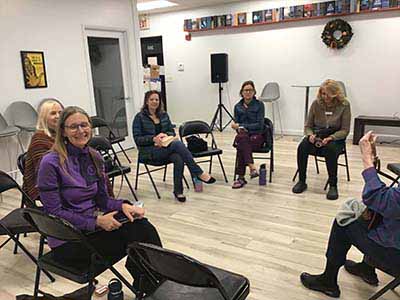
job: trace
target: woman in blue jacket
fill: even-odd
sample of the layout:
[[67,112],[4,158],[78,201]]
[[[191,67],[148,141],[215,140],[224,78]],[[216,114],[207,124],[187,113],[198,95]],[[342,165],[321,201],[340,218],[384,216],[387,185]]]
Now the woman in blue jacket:
[[250,170],[250,179],[259,176],[253,160],[252,152],[261,148],[264,142],[263,132],[264,130],[264,118],[265,110],[264,103],[256,99],[256,93],[255,86],[253,81],[245,81],[242,85],[239,95],[243,98],[234,106],[234,116],[235,120],[230,126],[237,131],[237,134],[234,141],[234,145],[237,150],[237,163],[235,172],[238,176],[238,178],[233,184],[232,189],[242,188],[246,184],[245,175],[246,166],[248,166]]
[[203,171],[194,160],[191,153],[181,141],[177,140],[172,141],[167,147],[163,146],[162,140],[168,136],[174,136],[176,135],[168,115],[164,110],[161,100],[161,94],[157,91],[153,90],[145,93],[144,102],[142,109],[135,117],[133,123],[133,136],[139,151],[139,159],[144,162],[148,161],[152,162],[165,163],[173,162],[174,166],[174,195],[177,200],[181,202],[185,202],[186,198],[183,194],[183,187],[182,182],[184,169],[184,165],[187,165],[193,177],[197,177],[201,181],[210,184],[215,182],[215,179],[206,172]]

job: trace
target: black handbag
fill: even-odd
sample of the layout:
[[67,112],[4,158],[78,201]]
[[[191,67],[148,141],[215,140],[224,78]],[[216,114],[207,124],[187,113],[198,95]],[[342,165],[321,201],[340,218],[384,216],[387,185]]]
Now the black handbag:
[[207,151],[208,147],[207,141],[206,141],[198,136],[196,135],[192,135],[187,137],[186,136],[187,147],[189,151],[193,153],[197,153],[205,151]]

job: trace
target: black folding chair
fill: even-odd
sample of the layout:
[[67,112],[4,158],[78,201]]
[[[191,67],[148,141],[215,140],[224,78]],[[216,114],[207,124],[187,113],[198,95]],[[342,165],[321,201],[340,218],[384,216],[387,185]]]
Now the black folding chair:
[[142,287],[142,280],[139,284],[139,294],[138,299],[155,300],[187,300],[191,299],[202,300],[243,300],[247,298],[250,288],[250,284],[247,278],[241,275],[237,274],[202,263],[190,257],[180,253],[162,248],[154,245],[142,243],[132,243],[128,249],[128,255],[136,261],[147,279],[154,286],[153,291],[146,294],[141,291]]
[[394,278],[394,279],[373,295],[368,299],[371,300],[375,300],[377,299],[389,290],[393,290],[400,285],[400,271],[396,272],[390,270],[387,266],[383,266],[383,265],[379,263],[371,257],[367,256],[365,256],[365,262],[369,265],[378,269],[396,278]]
[[[170,162],[164,163],[166,162],[160,162],[149,160],[143,160],[141,157],[140,152],[139,150],[137,161],[136,175],[135,182],[135,190],[137,190],[139,176],[146,174],[148,175],[154,189],[156,193],[158,199],[161,199],[161,197],[158,190],[154,180],[151,174],[152,173],[160,170],[164,170],[163,178],[163,182],[167,181],[166,180],[167,169]],[[145,172],[140,172],[140,165],[143,164],[146,170]],[[184,175],[183,179],[187,188],[189,189],[189,185]],[[150,169],[149,166],[155,167],[157,168],[154,168]]]
[[198,152],[192,152],[192,156],[195,158],[200,158],[209,157],[209,159],[195,162],[200,163],[209,162],[209,173],[211,174],[212,169],[213,157],[217,156],[226,183],[228,181],[222,161],[221,156],[223,154],[223,150],[218,148],[211,128],[206,122],[198,120],[193,121],[189,121],[182,124],[179,128],[179,133],[181,141],[183,142],[183,138],[192,135],[200,135],[211,136],[211,144],[206,151]]
[[132,194],[136,201],[138,201],[137,197],[134,191],[128,178],[127,174],[131,172],[130,166],[123,166],[120,161],[115,151],[111,145],[110,141],[106,138],[101,136],[95,136],[91,138],[88,144],[91,147],[95,149],[102,155],[105,162],[105,170],[107,175],[111,180],[112,187],[114,187],[114,180],[116,176],[121,176],[121,186],[124,178],[125,179]]
[[[270,161],[269,170],[269,182],[272,182],[272,172],[274,172],[274,129],[273,124],[269,118],[264,118],[264,143],[260,149],[253,151],[253,159],[255,160],[259,159],[268,160]],[[236,155],[235,161],[235,165],[234,180],[236,180],[236,178],[237,156]],[[264,154],[266,155],[262,156],[260,156]]]
[[116,135],[113,131],[109,124],[103,119],[97,116],[92,116],[91,119],[92,127],[93,129],[98,128],[99,128],[99,132],[103,127],[107,132],[108,130],[108,135],[106,136],[112,145],[116,143],[130,164],[132,162],[131,161],[125,150],[122,146],[121,144],[124,140],[125,142],[125,137],[121,137]]
[[20,154],[17,159],[17,164],[18,168],[23,176],[24,174],[25,168],[25,164],[27,153],[28,152],[23,152],[25,153]]
[[[342,163],[338,162],[338,166],[342,166],[346,168],[347,181],[350,181],[350,175],[348,159],[347,153],[346,142],[345,144],[344,142],[342,151],[339,153],[339,157],[342,155],[344,155],[345,163]],[[313,156],[314,156],[317,174],[319,174],[319,167],[318,162],[325,162],[325,159],[321,159],[318,157],[323,157],[316,154],[309,154]],[[293,183],[295,181],[297,176],[299,172],[297,169],[296,172],[293,178],[292,179]],[[329,183],[329,179],[327,179],[324,189],[325,191],[327,188]]]
[[390,163],[387,165],[387,169],[392,172],[397,176],[395,177],[394,177],[382,171],[381,170],[380,161],[378,160],[379,163],[378,164],[376,167],[378,174],[379,174],[391,180],[392,182],[390,186],[391,187],[392,187],[396,184],[399,185],[400,183],[399,181],[400,177],[400,163]]
[[[11,189],[16,189],[21,192],[22,196],[22,206],[19,208],[13,210],[4,217],[0,219],[0,235],[7,235],[9,238],[0,245],[0,249],[4,246],[10,241],[15,241],[14,254],[18,253],[17,252],[18,246],[37,266],[38,264],[36,259],[30,252],[21,242],[18,235],[28,233],[37,232],[37,230],[26,221],[23,217],[23,206],[31,207],[32,208],[36,208],[35,204],[16,182],[13,178],[6,173],[7,172],[0,171],[0,194]],[[44,271],[48,278],[53,282],[56,280],[46,271]]]
[[[25,208],[23,214],[24,218],[41,234],[38,258],[38,267],[36,272],[36,276],[34,288],[34,298],[35,300],[39,293],[44,294],[39,288],[40,282],[40,275],[41,269],[46,270],[80,284],[88,284],[88,292],[87,299],[91,299],[95,277],[99,275],[108,269],[116,276],[136,295],[138,293],[131,284],[112,266],[125,256],[110,259],[102,256],[90,243],[84,234],[67,221],[55,216],[47,214],[40,210],[29,208]],[[77,242],[81,243],[92,253],[90,261],[84,263],[70,264],[63,264],[55,259],[52,250],[44,254],[44,241],[45,237],[49,237],[68,242]]]

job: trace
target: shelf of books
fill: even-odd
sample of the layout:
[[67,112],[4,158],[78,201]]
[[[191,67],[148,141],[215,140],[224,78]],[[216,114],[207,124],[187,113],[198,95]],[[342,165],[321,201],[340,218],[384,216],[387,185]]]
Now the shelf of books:
[[189,32],[196,32],[213,30],[230,29],[241,27],[246,27],[264,25],[288,22],[302,21],[312,19],[318,19],[330,17],[335,17],[359,14],[379,13],[391,11],[400,11],[400,0],[337,0],[335,1],[329,1],[286,7],[282,7],[256,11],[252,12],[242,12],[231,14],[204,17],[184,20],[184,31]]

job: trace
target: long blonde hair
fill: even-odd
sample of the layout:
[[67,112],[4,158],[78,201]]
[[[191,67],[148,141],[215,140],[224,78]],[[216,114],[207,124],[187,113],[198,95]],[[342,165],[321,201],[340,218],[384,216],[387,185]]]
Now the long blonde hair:
[[42,131],[47,135],[52,138],[54,135],[48,125],[48,117],[50,112],[54,105],[59,104],[63,110],[65,108],[64,107],[60,101],[54,98],[47,98],[42,100],[39,104],[38,109],[38,118],[36,126],[36,129]]
[[325,89],[328,94],[333,98],[334,102],[335,105],[342,104],[347,100],[344,94],[344,92],[340,84],[336,81],[331,79],[328,79],[324,81],[320,87],[317,95],[317,99],[321,104],[325,102],[324,101],[321,96],[322,90]]
[[[52,148],[52,150],[58,153],[61,167],[66,173],[65,163],[68,157],[68,154],[66,146],[69,140],[64,136],[65,124],[67,119],[74,114],[79,113],[87,117],[89,123],[92,128],[92,124],[90,116],[82,108],[75,106],[69,106],[64,109],[60,116],[57,127],[56,132],[55,142]],[[93,162],[95,166],[97,175],[100,177],[101,171],[101,166],[102,162],[97,158],[96,154],[96,150],[89,148],[89,153]]]

